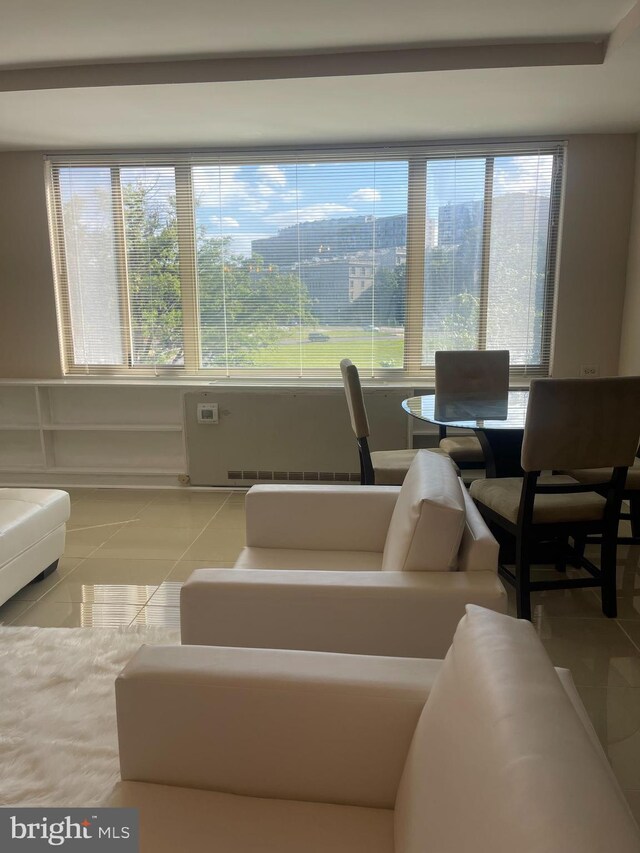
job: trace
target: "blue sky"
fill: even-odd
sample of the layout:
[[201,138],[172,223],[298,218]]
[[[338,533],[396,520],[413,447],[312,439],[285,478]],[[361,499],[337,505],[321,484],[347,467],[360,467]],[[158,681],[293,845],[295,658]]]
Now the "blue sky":
[[[193,167],[193,185],[197,206],[197,224],[203,226],[210,235],[231,236],[233,252],[250,255],[252,239],[275,235],[280,228],[300,222],[334,217],[362,215],[388,216],[407,212],[408,162],[398,160],[383,162],[326,162],[303,164],[277,164],[271,163],[221,166],[207,165]],[[482,198],[484,191],[484,158],[462,158],[442,160],[429,160],[427,168],[427,214],[436,220],[438,208],[445,203],[463,203]],[[551,178],[552,155],[496,156],[494,178],[494,195],[522,190],[548,196]],[[72,194],[83,195],[95,215],[99,206],[96,191],[109,193],[111,180],[109,167],[73,167],[60,169],[62,198],[65,202]],[[121,167],[121,183],[141,181],[153,184],[157,203],[164,204],[175,194],[174,173],[172,167]]]

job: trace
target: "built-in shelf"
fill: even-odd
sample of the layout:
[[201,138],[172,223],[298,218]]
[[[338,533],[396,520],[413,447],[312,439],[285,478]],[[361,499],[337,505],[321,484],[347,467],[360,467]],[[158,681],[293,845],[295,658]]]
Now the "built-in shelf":
[[173,384],[138,384],[66,382],[0,382],[0,481],[19,481],[21,474],[26,483],[92,484],[143,483],[147,481],[160,485],[178,485],[177,478],[187,470],[183,417],[183,387]]
[[[85,423],[65,424],[43,424],[42,429],[45,431],[108,431],[131,432],[182,432],[183,428],[181,424],[89,424]],[[40,427],[34,427],[35,430]]]

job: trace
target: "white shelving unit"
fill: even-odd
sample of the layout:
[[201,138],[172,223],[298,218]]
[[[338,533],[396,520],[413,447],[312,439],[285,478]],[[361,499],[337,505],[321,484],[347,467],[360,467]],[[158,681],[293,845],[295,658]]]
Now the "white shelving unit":
[[187,469],[183,416],[183,384],[126,384],[105,380],[36,382],[0,381],[0,484],[7,485],[135,485],[148,484],[178,486],[178,479]]

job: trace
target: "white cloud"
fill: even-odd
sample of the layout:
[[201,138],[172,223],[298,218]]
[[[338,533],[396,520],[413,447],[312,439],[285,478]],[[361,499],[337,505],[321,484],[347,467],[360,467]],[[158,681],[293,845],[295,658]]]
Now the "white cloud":
[[336,203],[322,203],[300,208],[273,214],[265,217],[265,221],[276,224],[280,227],[300,222],[317,220],[334,217],[342,215],[354,213],[355,209]]
[[258,168],[258,172],[265,177],[265,179],[279,186],[285,186],[287,182],[285,174],[278,166],[272,165],[263,165]]
[[226,201],[247,198],[249,191],[249,185],[244,181],[238,179],[237,174],[240,168],[236,166],[226,166],[221,167],[213,166],[209,167],[194,167],[194,195],[199,206],[218,207]]
[[215,214],[210,217],[210,221],[213,226],[219,228],[236,228],[240,227],[239,222],[234,218],[230,216],[224,216],[221,218]]
[[379,190],[372,188],[362,188],[355,191],[350,195],[350,199],[355,202],[364,202],[381,201],[381,194]]
[[248,202],[239,209],[253,213],[263,213],[269,206],[269,202],[265,199],[261,199],[253,198],[246,201]]
[[282,202],[289,203],[298,201],[302,197],[302,193],[296,189],[292,189],[284,192],[279,197]]
[[544,195],[548,194],[551,178],[553,159],[552,155],[532,155],[515,157],[511,160],[496,161],[494,177],[494,192],[502,194],[513,192],[524,192]]
[[266,183],[261,183],[257,185],[256,190],[259,195],[268,197],[274,195],[276,191],[272,186]]

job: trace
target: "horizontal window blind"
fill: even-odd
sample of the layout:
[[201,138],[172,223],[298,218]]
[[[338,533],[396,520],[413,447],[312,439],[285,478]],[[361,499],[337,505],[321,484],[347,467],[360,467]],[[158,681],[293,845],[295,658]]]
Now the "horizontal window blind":
[[332,151],[49,158],[48,165],[49,195],[61,334],[67,372],[309,377],[336,376],[340,359],[349,356],[366,376],[423,376],[432,372],[435,350],[509,348],[515,370],[543,374],[548,368],[563,157],[563,145],[523,146],[437,148],[413,147]]

